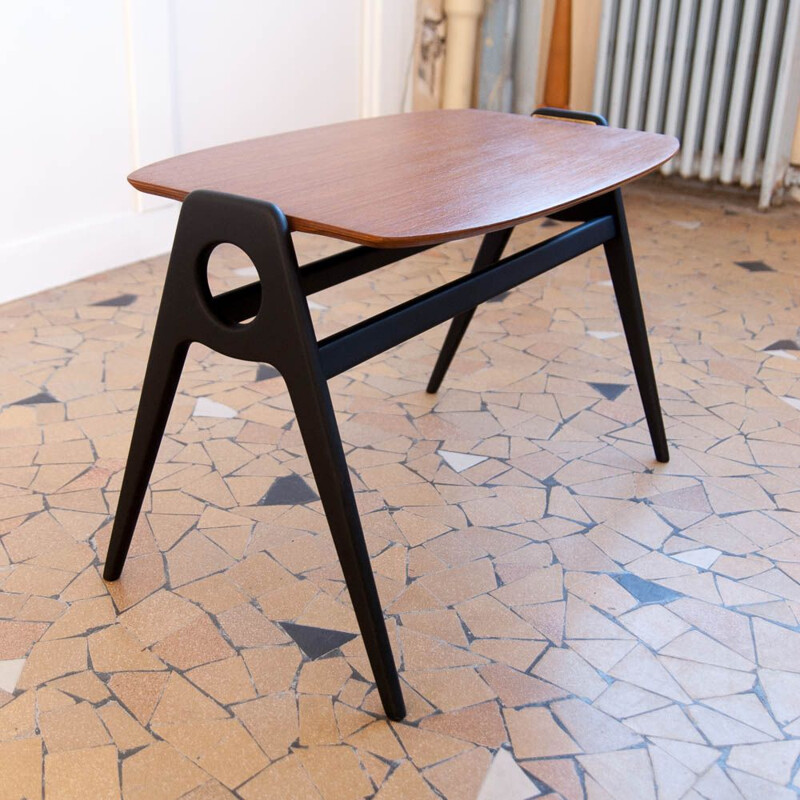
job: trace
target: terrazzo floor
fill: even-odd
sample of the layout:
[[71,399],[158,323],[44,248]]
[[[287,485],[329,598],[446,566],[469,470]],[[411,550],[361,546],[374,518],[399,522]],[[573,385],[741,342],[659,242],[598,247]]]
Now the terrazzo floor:
[[[663,183],[641,183],[626,195],[672,459],[666,466],[654,462],[602,254],[598,250],[482,307],[437,397],[423,391],[445,331],[440,327],[330,382],[409,711],[403,724],[385,721],[283,382],[269,366],[237,362],[193,346],[123,578],[109,585],[100,578],[167,258],[138,263],[0,307],[0,799],[220,800],[224,798],[547,800],[789,800],[800,791],[800,207],[761,212],[739,195],[679,194]],[[313,297],[312,316],[322,336],[465,272],[476,241],[448,245]],[[252,270],[239,252],[227,246],[216,251],[209,278],[216,292],[246,282]],[[565,226],[537,221],[515,231],[510,247],[516,250]],[[338,244],[299,235],[296,244],[303,262],[337,250]]]

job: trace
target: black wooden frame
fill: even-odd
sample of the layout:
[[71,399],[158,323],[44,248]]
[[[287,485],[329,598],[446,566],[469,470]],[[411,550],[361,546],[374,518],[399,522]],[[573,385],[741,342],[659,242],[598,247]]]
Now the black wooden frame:
[[[189,346],[194,341],[234,358],[272,364],[285,379],[385,712],[396,721],[406,716],[404,702],[326,380],[448,319],[453,320],[427,389],[436,392],[478,305],[601,244],[604,248],[657,460],[664,462],[669,457],[621,195],[618,189],[551,215],[580,225],[504,259],[501,254],[512,232],[511,228],[486,234],[471,273],[317,342],[305,297],[427,249],[423,247],[388,249],[358,247],[299,268],[285,215],[274,204],[206,190],[192,192],[183,203],[158,315],[103,576],[108,582],[120,578]],[[242,249],[256,266],[259,281],[212,298],[205,273],[211,252],[219,243],[231,243]],[[535,114],[566,117],[604,125],[601,117],[541,108]]]

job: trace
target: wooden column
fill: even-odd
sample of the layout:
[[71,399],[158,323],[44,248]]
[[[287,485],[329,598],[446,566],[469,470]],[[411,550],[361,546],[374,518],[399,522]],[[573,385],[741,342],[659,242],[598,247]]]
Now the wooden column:
[[544,101],[546,106],[562,108],[569,108],[570,90],[571,28],[572,4],[571,0],[556,0],[555,12],[548,59]]
[[480,19],[483,12],[484,0],[445,0],[444,7],[446,18],[445,66],[444,77],[443,108],[449,109],[470,107],[472,103],[473,83]]

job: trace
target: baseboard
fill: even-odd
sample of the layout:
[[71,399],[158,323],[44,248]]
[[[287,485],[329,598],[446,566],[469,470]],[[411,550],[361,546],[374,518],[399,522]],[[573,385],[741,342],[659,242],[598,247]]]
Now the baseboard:
[[44,236],[0,246],[0,303],[4,303],[110,269],[167,252],[171,246],[180,205],[176,203],[149,211],[112,216],[86,225],[53,231]]

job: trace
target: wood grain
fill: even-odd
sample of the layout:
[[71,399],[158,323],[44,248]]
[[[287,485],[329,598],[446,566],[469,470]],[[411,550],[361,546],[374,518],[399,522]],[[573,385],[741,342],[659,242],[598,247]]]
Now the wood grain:
[[376,247],[401,247],[437,243],[500,229],[549,213],[628,182],[657,168],[674,154],[679,144],[673,137],[562,121],[477,110],[437,110],[347,122],[240,142],[182,155],[142,168],[128,177],[132,185],[141,191],[180,200],[193,190],[208,189],[274,202],[286,214],[291,228]]

